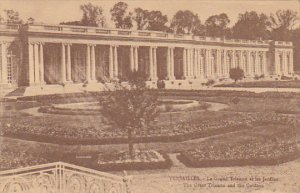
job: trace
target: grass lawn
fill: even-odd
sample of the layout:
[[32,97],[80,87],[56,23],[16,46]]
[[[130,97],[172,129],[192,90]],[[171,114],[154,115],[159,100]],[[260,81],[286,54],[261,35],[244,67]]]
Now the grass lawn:
[[290,81],[263,81],[245,82],[241,82],[226,84],[221,84],[214,86],[217,87],[237,87],[254,88],[258,87],[261,88],[300,88],[300,80],[294,80]]

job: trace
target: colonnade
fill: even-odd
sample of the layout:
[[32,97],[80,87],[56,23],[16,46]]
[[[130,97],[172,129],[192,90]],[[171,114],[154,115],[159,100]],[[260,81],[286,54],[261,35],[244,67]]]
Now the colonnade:
[[[178,47],[168,46],[163,57],[166,57],[165,70],[166,68],[166,80],[174,80],[179,78],[175,76],[175,65],[180,65],[182,75],[181,79],[196,79],[219,78],[228,78],[230,69],[238,67],[244,70],[245,76],[253,77],[257,75],[266,75],[270,73],[267,68],[267,57],[268,51],[259,49],[255,50],[239,49],[227,47],[223,48],[209,47],[210,48],[200,47]],[[30,84],[39,84],[44,83],[44,74],[43,47],[46,43],[36,42],[28,43],[29,69],[29,80]],[[71,49],[72,43],[61,43],[61,83],[71,83],[72,81]],[[88,83],[93,82],[97,82],[96,72],[97,65],[96,64],[95,54],[96,44],[86,44],[86,53],[85,76]],[[163,53],[157,53],[157,46],[143,46],[150,50],[148,54],[149,58],[147,70],[147,74],[150,80],[158,80],[158,59],[157,55]],[[108,62],[109,79],[117,79],[119,74],[118,53],[118,49],[119,45],[109,45],[109,64]],[[286,57],[282,57],[282,53],[277,55],[278,60],[283,62],[280,64],[276,63],[276,72],[278,75],[281,70],[290,73],[292,70],[292,52],[285,52]],[[127,47],[129,48],[129,61],[130,63],[128,67],[132,71],[137,71],[139,68],[139,46],[132,45]],[[175,55],[182,51],[182,63],[174,62]],[[2,77],[6,75],[2,70]],[[6,62],[2,62],[4,67],[5,63]]]
[[276,74],[280,75],[284,74],[284,75],[293,73],[293,51],[279,50],[276,52],[275,53],[275,70]]

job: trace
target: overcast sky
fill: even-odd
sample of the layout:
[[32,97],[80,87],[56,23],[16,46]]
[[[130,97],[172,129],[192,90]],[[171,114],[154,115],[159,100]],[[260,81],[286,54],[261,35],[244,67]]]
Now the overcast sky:
[[[137,7],[150,10],[159,10],[163,12],[163,14],[167,14],[170,20],[177,10],[190,10],[198,14],[203,24],[209,16],[216,14],[225,13],[228,15],[232,25],[236,22],[239,13],[253,10],[260,13],[262,12],[267,14],[274,13],[279,9],[291,9],[297,11],[299,16],[300,5],[299,0],[281,0],[283,1],[275,0],[271,1],[263,0],[212,0],[208,1],[200,0],[131,0],[123,2],[128,3],[130,11]],[[110,21],[110,16],[109,11],[112,6],[119,1],[111,0],[0,0],[0,9],[13,9],[19,12],[22,19],[26,21],[28,17],[33,17],[36,22],[40,22],[52,24],[57,24],[63,21],[69,21],[80,20],[82,15],[79,6],[82,4],[90,2],[96,5],[100,6],[104,9],[104,13],[108,22]],[[2,10],[0,15],[3,15]]]

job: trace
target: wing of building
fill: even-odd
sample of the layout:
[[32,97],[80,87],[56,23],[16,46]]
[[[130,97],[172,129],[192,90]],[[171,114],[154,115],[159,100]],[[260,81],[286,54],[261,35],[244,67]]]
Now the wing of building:
[[201,83],[211,79],[219,80],[229,78],[229,69],[238,67],[244,70],[245,77],[250,79],[256,76],[273,77],[284,75],[288,76],[293,74],[293,46],[291,42],[263,40],[250,40],[230,39],[184,35],[179,35],[161,32],[98,28],[60,25],[32,24],[25,25],[1,24],[0,29],[1,56],[0,71],[0,83],[2,87],[18,88],[23,86],[30,87],[47,88],[47,85],[73,85],[101,83],[114,79],[126,80],[129,71],[139,70],[147,76],[150,83],[154,84],[158,79],[165,80],[167,86],[179,82],[183,85],[189,82]]

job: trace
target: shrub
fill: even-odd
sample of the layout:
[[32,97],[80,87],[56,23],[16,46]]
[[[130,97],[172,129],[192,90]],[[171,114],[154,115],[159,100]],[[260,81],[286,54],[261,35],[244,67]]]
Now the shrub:
[[165,84],[164,80],[158,80],[157,83],[157,88],[160,89],[165,89]]
[[213,79],[209,79],[206,83],[206,86],[210,86],[216,83],[215,82]]
[[234,68],[230,69],[229,73],[231,80],[232,78],[235,82],[239,80],[243,80],[242,79],[244,76],[244,71],[238,67],[236,68]]

